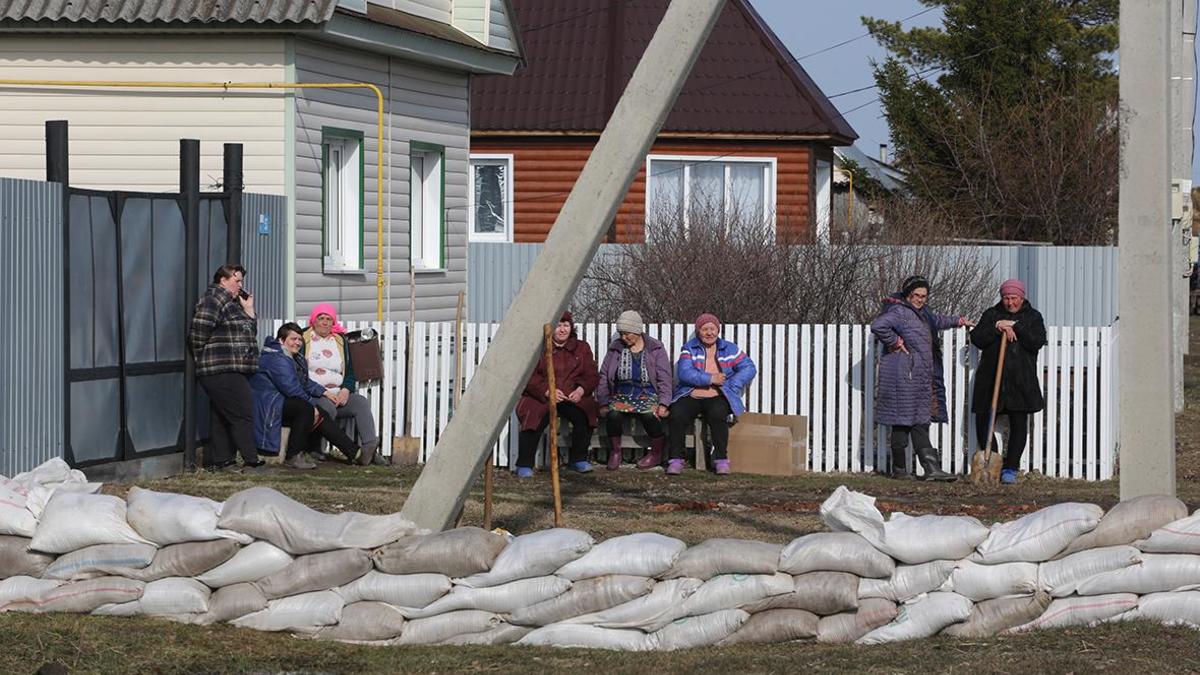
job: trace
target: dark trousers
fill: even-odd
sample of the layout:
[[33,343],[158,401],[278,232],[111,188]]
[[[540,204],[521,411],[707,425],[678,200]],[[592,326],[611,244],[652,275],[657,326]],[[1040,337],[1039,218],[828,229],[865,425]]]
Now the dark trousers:
[[282,412],[282,425],[290,428],[290,432],[285,456],[289,458],[303,451],[314,451],[319,438],[323,437],[349,457],[357,451],[354,442],[343,432],[334,419],[322,415],[322,420],[319,426],[313,431],[314,413],[314,403],[297,398],[289,397],[284,400]]
[[898,468],[902,471],[908,471],[905,456],[905,452],[911,435],[913,449],[917,451],[932,447],[929,431],[930,424],[909,426],[901,425],[892,425],[889,442],[893,466],[893,470]]
[[640,420],[648,436],[653,439],[660,438],[665,435],[662,420],[652,412],[648,413],[627,413],[615,411],[610,409],[605,418],[605,425],[608,438],[613,439],[618,439],[623,435],[625,419],[630,417]]
[[235,451],[241,455],[244,462],[251,465],[258,463],[253,434],[253,420],[254,410],[250,384],[246,375],[239,373],[224,373],[199,377],[198,381],[210,400],[210,439],[204,453],[204,466],[219,467],[235,462]]
[[[1003,469],[1017,470],[1026,445],[1029,434],[1029,413],[1014,413],[1000,413],[996,416],[1007,415],[1010,429],[1009,444],[1003,460]],[[987,435],[990,424],[990,412],[976,412],[976,431],[978,443],[981,449],[986,449]],[[996,451],[995,439],[993,437],[993,450]]]
[[[713,446],[712,460],[727,460],[729,429],[728,417],[733,413],[727,401],[723,396],[699,399],[687,395],[671,404],[668,418],[670,455],[670,459],[685,459],[685,437],[697,417],[703,416],[707,423]],[[703,443],[702,439],[696,438],[696,444]]]
[[[558,417],[571,426],[571,447],[569,451],[569,462],[574,463],[587,460],[592,431],[586,412],[571,402],[561,402],[556,405]],[[519,432],[517,467],[533,468],[537,446],[550,421],[548,412],[535,430],[523,430]]]

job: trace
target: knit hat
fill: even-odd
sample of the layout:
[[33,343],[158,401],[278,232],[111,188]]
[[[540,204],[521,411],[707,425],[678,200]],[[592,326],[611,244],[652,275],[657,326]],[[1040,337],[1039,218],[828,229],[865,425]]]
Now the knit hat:
[[642,318],[639,313],[633,310],[626,310],[620,314],[616,322],[616,328],[618,332],[642,334],[644,331],[644,324]]
[[1000,296],[1016,294],[1021,298],[1025,300],[1027,293],[1026,286],[1020,279],[1012,278],[1003,282],[1000,287]]
[[920,288],[925,288],[928,290],[930,287],[929,281],[922,275],[914,275],[905,279],[902,285],[902,292],[905,297],[909,296],[916,290]]
[[574,325],[572,312],[568,311],[564,311],[559,320],[559,322],[566,322],[572,324],[572,328]]
[[704,325],[708,323],[712,323],[716,325],[719,331],[721,327],[721,324],[717,317],[711,313],[702,313],[696,320],[694,326],[697,331]]

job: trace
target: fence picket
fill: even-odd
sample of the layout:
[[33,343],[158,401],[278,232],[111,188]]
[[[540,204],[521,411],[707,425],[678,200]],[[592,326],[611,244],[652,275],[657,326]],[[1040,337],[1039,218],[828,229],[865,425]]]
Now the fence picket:
[[861,358],[863,351],[863,333],[859,326],[848,326],[851,333],[850,357],[851,365],[850,380],[849,384],[851,393],[850,408],[850,432],[852,471],[860,472],[864,470],[864,466],[870,462],[864,462],[863,447],[864,430],[863,423],[863,378],[864,362]]
[[825,471],[833,469],[826,464],[827,451],[824,438],[825,410],[823,403],[824,397],[824,379],[827,372],[824,359],[825,337],[826,326],[818,325],[813,328],[812,350],[814,366],[812,372],[812,403],[810,425],[812,432],[812,446],[814,451],[813,470],[818,471]]

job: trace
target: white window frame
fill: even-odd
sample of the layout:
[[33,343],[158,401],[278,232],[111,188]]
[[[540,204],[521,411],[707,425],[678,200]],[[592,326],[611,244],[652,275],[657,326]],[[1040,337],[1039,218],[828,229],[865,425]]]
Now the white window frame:
[[[444,271],[446,263],[445,256],[446,225],[445,220],[445,147],[433,144],[410,142],[410,184],[410,262],[416,271]],[[416,169],[414,160],[419,155],[422,159],[422,176],[416,181],[412,180]],[[428,159],[435,159],[430,167]]]
[[[502,154],[483,153],[469,155],[468,225],[469,241],[478,242],[489,242],[512,243],[515,228],[514,217],[514,154]],[[502,164],[505,168],[506,175],[504,215],[506,226],[505,232],[500,234],[492,233],[476,233],[475,228],[475,183],[477,162],[488,164]]]
[[[365,208],[363,190],[364,143],[362,133],[354,130],[323,127],[322,132],[322,237],[323,247],[322,268],[324,273],[343,274],[363,274],[363,213]],[[339,149],[342,157],[340,164],[335,166],[334,155]]]
[[[646,157],[645,168],[646,185],[645,192],[645,213],[648,217],[653,212],[651,180],[652,180],[651,166],[653,161],[679,161],[684,163],[683,198],[684,205],[683,214],[685,228],[689,227],[690,173],[692,165],[707,162],[764,164],[769,170],[769,175],[764,184],[764,220],[770,222],[773,229],[776,225],[775,214],[775,205],[777,190],[777,156],[750,156],[746,155],[728,156],[695,155],[679,154],[651,154]],[[731,203],[731,183],[728,169],[726,168],[724,182],[724,202],[727,208]]]

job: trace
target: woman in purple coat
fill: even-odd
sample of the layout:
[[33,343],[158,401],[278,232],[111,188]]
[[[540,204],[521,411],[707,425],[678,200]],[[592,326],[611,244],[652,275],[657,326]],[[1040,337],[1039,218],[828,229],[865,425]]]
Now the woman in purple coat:
[[631,310],[622,313],[615,324],[619,335],[610,344],[600,369],[599,380],[595,393],[606,428],[610,447],[607,464],[609,470],[618,470],[622,459],[621,440],[625,419],[630,416],[639,419],[651,440],[651,449],[637,465],[642,469],[654,468],[662,463],[666,437],[663,419],[668,415],[667,405],[671,400],[673,388],[673,368],[670,356],[661,342],[645,334],[641,315]]
[[926,480],[953,481],[957,476],[940,470],[940,453],[930,443],[929,430],[931,420],[941,417],[944,411],[934,409],[940,405],[935,378],[934,343],[939,331],[957,327],[975,325],[964,317],[935,314],[926,307],[931,286],[925,277],[917,275],[904,280],[900,298],[888,298],[880,314],[871,324],[872,333],[886,347],[879,363],[875,421],[879,424],[891,426],[890,445],[893,478],[910,477],[904,453],[911,436],[915,453],[924,471]]

